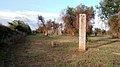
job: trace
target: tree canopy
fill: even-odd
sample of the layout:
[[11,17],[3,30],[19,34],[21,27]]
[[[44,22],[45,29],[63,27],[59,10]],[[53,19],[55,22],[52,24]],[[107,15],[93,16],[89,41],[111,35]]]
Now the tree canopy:
[[15,20],[11,22],[8,22],[9,26],[9,28],[13,29],[14,30],[28,34],[31,34],[32,33],[31,29],[29,25],[20,20]]
[[[37,32],[44,33],[44,35],[48,35],[47,36],[52,34],[56,34],[56,32],[58,36],[59,35],[58,31],[61,30],[59,31],[63,31],[59,28],[62,27],[62,24],[58,23],[55,23],[57,22],[50,19],[46,21],[45,22],[44,17],[40,16],[38,16],[38,23],[39,29],[38,27]],[[40,20],[40,21],[39,22],[39,20]]]
[[102,19],[108,19],[113,15],[119,12],[120,10],[120,0],[101,0],[100,4],[101,5],[97,8],[100,9],[100,14]]
[[67,9],[65,9],[63,14],[62,17],[63,20],[65,25],[65,31],[66,33],[74,35],[76,33],[78,33],[79,25],[79,14],[86,14],[87,16],[86,15],[87,27],[87,32],[89,28],[92,28],[90,24],[90,21],[93,17],[94,19],[94,11],[93,7],[88,7],[84,5],[81,4],[79,5],[75,8],[71,7],[67,7]]
[[120,26],[119,20],[120,22],[119,18],[120,12],[119,14],[120,10],[120,0],[103,0],[100,2],[100,6],[98,8],[100,12],[100,16],[102,20],[107,20],[108,21],[108,25],[110,29],[111,33],[113,33],[113,35],[117,35],[117,37],[120,37],[118,34],[120,34],[119,28],[120,30],[119,24]]
[[109,19],[108,24],[110,28],[110,33],[111,31],[113,35],[118,35],[116,36],[120,38],[120,34],[119,36],[120,32],[120,14],[119,13],[113,16]]

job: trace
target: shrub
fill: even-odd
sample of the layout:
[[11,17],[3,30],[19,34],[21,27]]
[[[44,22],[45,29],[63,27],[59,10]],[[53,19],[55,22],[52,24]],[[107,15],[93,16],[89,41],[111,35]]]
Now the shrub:
[[[1,25],[0,26],[0,62],[1,63],[3,62],[1,61],[5,61],[6,59],[6,58],[10,52],[13,47],[16,46],[15,44],[20,42],[23,41],[21,42],[25,41],[25,35],[24,35],[21,33],[17,31],[11,29],[5,26]],[[2,65],[0,64],[0,66]],[[3,63],[3,64],[4,64],[5,63]]]
[[16,30],[16,31],[28,34],[28,35],[32,33],[31,29],[29,25],[24,23],[23,21],[19,20],[15,20],[11,22],[8,22],[9,26],[9,28],[13,29],[11,30]]

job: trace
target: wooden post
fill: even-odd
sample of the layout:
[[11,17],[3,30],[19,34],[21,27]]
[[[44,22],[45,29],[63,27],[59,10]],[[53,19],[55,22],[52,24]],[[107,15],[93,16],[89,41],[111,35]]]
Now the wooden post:
[[86,49],[86,14],[79,14],[79,50],[81,51],[85,51]]

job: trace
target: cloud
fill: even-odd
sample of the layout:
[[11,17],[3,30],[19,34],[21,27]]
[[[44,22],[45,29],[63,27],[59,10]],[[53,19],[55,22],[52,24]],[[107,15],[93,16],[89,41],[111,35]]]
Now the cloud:
[[[30,25],[30,27],[34,30],[38,28],[37,21],[37,17],[38,15],[42,15],[46,20],[51,19],[53,20],[56,19],[56,21],[60,22],[61,24],[62,22],[60,18],[59,14],[53,13],[42,12],[34,11],[16,11],[4,10],[0,10],[0,23],[5,24],[3,25],[7,25],[8,20],[9,21],[18,20],[22,20],[26,23]],[[93,28],[100,28],[105,29],[105,25],[100,19],[98,15],[98,12],[95,16],[95,19],[93,20],[95,23],[94,25],[93,23]]]
[[0,23],[3,23],[1,24],[7,25],[8,20],[9,21],[18,20],[23,20],[24,22],[29,24],[32,29],[36,29],[37,27],[37,16],[39,15],[43,16],[46,20],[51,19],[58,18],[59,16],[59,14],[51,13],[44,12],[32,11],[16,11],[4,10],[0,10]]

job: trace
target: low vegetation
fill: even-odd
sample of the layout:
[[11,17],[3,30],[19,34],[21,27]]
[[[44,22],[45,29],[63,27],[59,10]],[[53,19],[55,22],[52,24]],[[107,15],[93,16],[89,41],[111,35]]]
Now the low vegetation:
[[[15,66],[19,66],[20,67],[25,66],[32,67],[30,66],[34,67],[38,66],[43,67],[89,67],[87,66],[94,67],[96,66],[101,67],[119,67],[120,63],[120,55],[119,50],[120,52],[120,45],[119,47],[120,41],[119,39],[113,39],[109,36],[104,36],[88,37],[87,47],[87,51],[82,53],[83,52],[79,52],[78,45],[78,37],[74,36],[51,36],[47,37],[41,34],[36,34],[38,35],[31,35],[26,38],[28,39],[27,41],[24,45],[23,47],[18,47],[18,51],[16,52],[15,50],[16,55]],[[52,48],[51,41],[54,41],[55,46],[53,47]]]
[[[16,19],[16,24],[15,26],[15,22],[14,20],[12,24],[12,22],[10,23],[9,21],[9,25],[10,24],[12,25],[8,27],[9,26],[0,25],[0,64],[1,62],[0,66],[5,66],[3,67],[9,66],[9,62],[10,64],[13,59],[11,58],[14,58],[13,54],[15,53],[12,53],[12,49],[16,47],[19,42],[20,44],[25,42],[26,36],[27,35],[31,33],[31,31],[30,33],[27,29],[27,26],[30,31],[30,29],[27,24],[25,28],[25,24],[22,22],[18,22],[19,23],[17,26],[17,20]],[[22,28],[17,28],[19,26]]]

